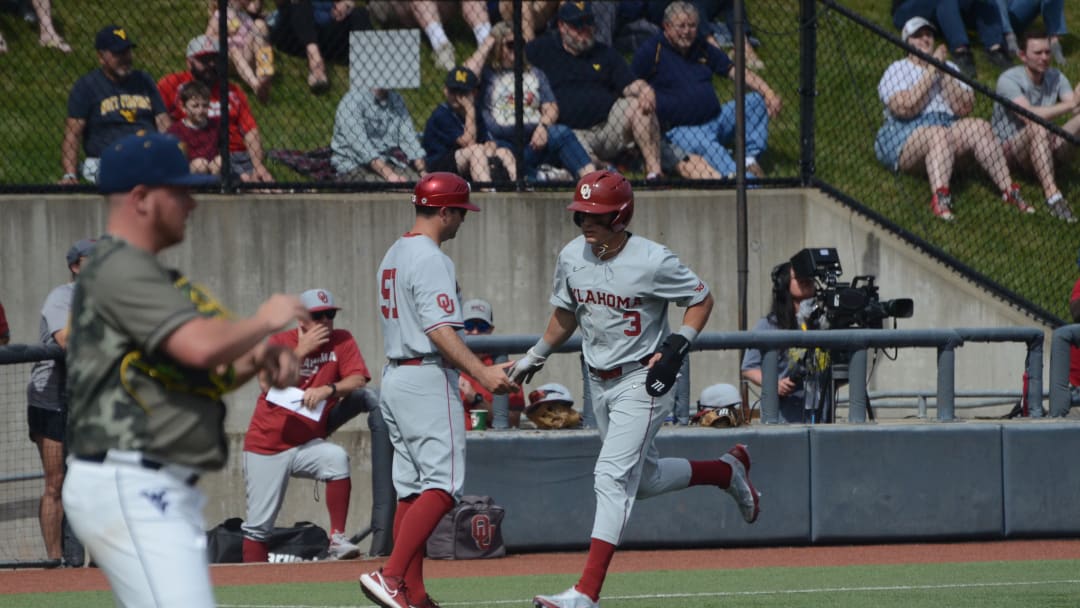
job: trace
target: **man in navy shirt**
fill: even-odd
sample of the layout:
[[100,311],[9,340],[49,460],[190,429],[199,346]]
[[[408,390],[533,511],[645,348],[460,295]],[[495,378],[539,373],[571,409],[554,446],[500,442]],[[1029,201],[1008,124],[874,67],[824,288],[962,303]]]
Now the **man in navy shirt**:
[[558,29],[530,42],[526,48],[527,60],[545,73],[555,94],[559,109],[558,122],[572,128],[592,158],[612,162],[623,152],[636,145],[641,152],[648,180],[658,178],[661,174],[659,126],[655,110],[655,96],[651,87],[643,79],[635,79],[624,59],[612,48],[596,41],[594,19],[590,2],[563,2],[558,11]]
[[96,183],[98,159],[102,151],[112,142],[139,131],[165,132],[172,123],[153,78],[148,73],[132,68],[132,50],[135,45],[127,31],[117,25],[107,25],[96,34],[95,42],[100,68],[81,77],[74,85],[69,95],[64,137],[62,145],[62,166],[64,173],[59,182],[62,186],[78,184],[78,150],[81,141],[86,157],[82,169],[83,178]]
[[456,66],[447,73],[444,88],[445,102],[436,107],[426,124],[422,139],[422,145],[426,153],[426,163],[428,171],[452,172],[475,182],[484,183],[493,182],[492,167],[500,166],[507,172],[500,179],[516,180],[516,163],[510,149],[497,147],[496,143],[490,139],[484,122],[478,115],[476,98],[479,82],[475,73],[465,66]]
[[[702,155],[711,166],[725,176],[732,176],[737,168],[724,144],[732,142],[735,132],[735,101],[720,105],[713,87],[712,76],[716,74],[735,79],[735,67],[724,52],[709,43],[698,33],[698,11],[690,2],[678,1],[670,4],[664,12],[663,30],[636,51],[632,67],[635,75],[648,81],[655,91],[658,117],[668,139],[685,151]],[[746,119],[746,167],[748,176],[761,178],[764,174],[756,158],[766,149],[769,119],[777,115],[781,107],[781,99],[761,77],[748,70],[745,74],[746,85],[752,92],[745,97]]]

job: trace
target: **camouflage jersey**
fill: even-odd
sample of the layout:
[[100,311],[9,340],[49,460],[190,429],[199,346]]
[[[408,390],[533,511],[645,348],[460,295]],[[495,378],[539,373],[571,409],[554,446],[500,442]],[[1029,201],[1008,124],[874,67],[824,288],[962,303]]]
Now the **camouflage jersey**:
[[233,387],[234,374],[231,367],[222,374],[183,366],[161,351],[162,342],[174,331],[193,318],[229,316],[208,293],[161,265],[154,255],[110,236],[99,241],[90,259],[82,266],[73,297],[67,362],[70,399],[66,442],[72,455],[98,455],[112,448],[141,451],[151,459],[208,470],[221,469],[228,451],[224,429],[225,406],[220,397]]

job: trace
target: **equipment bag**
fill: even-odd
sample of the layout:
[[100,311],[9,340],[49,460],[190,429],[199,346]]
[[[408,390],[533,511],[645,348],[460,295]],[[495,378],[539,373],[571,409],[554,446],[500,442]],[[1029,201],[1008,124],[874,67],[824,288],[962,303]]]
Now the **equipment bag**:
[[[275,527],[272,531],[268,543],[269,562],[284,562],[317,560],[326,559],[329,540],[327,533],[320,527],[310,522],[295,522],[294,527]],[[208,558],[211,563],[239,563],[243,561],[243,537],[241,526],[244,521],[240,518],[230,518],[207,532],[208,542]]]
[[444,515],[427,541],[426,549],[427,557],[434,559],[483,559],[503,557],[506,553],[501,526],[505,513],[504,508],[495,504],[490,496],[464,496],[456,506]]

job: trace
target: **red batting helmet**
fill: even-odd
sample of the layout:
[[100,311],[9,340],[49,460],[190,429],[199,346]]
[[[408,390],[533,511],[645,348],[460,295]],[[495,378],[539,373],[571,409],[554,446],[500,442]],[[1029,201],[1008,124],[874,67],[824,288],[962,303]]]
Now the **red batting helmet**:
[[474,211],[480,211],[480,208],[470,202],[469,197],[471,189],[469,183],[461,177],[455,174],[447,172],[436,172],[425,175],[416,185],[412,199],[412,203],[417,206],[459,208]]
[[614,212],[616,214],[610,225],[610,229],[617,232],[625,230],[632,218],[634,206],[633,192],[630,183],[619,173],[607,170],[598,170],[590,173],[582,177],[577,184],[573,201],[567,209],[584,213],[600,215]]

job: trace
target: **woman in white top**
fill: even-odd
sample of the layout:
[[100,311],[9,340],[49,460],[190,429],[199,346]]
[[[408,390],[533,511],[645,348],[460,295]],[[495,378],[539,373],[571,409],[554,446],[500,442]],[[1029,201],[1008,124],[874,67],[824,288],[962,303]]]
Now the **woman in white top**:
[[[949,184],[956,158],[971,152],[1001,192],[1003,200],[1027,213],[1035,211],[1021,197],[1019,186],[1012,181],[1002,148],[995,138],[989,122],[982,118],[965,117],[973,110],[975,95],[970,86],[940,71],[912,52],[906,58],[889,65],[878,85],[878,96],[884,104],[885,124],[879,129],[875,142],[875,152],[878,159],[891,170],[915,171],[924,166],[932,190],[931,209],[935,216],[945,220],[954,220]],[[947,52],[945,45],[934,46],[934,27],[922,17],[912,17],[902,29],[902,39],[920,51],[944,63]],[[947,62],[950,68],[957,69],[955,64]]]

